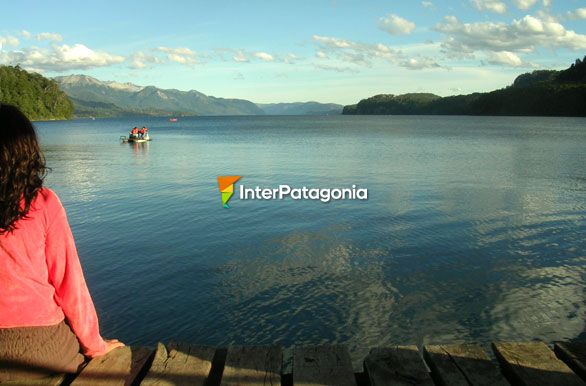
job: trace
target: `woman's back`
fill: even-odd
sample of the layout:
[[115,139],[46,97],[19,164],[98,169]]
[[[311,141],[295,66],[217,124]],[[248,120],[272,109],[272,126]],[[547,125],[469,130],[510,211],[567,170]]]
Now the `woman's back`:
[[[54,192],[44,187],[38,193],[32,204],[26,218],[22,218],[16,223],[13,231],[0,235],[0,306],[0,328],[53,325],[60,322],[65,317],[62,310],[55,300],[55,288],[51,283],[51,276],[49,272],[49,267],[55,267],[56,262],[50,260],[60,259],[62,256],[46,255],[46,237],[53,226],[61,228],[64,214],[63,207]],[[60,244],[70,240],[59,240]]]
[[46,168],[33,125],[16,107],[0,104],[0,357],[0,382],[7,380],[36,378],[52,372],[76,372],[84,360],[84,356],[93,357],[106,354],[110,350],[124,345],[116,340],[105,341],[100,335],[97,315],[85,281],[73,238],[63,206],[55,193],[42,186]]

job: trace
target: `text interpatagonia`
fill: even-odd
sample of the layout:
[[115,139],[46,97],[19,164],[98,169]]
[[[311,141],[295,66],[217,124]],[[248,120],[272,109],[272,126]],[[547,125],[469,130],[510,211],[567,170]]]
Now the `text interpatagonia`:
[[258,186],[254,188],[248,188],[243,185],[239,185],[239,198],[242,200],[270,200],[290,198],[294,200],[319,200],[325,203],[335,200],[368,200],[368,188],[359,188],[355,185],[352,185],[351,188],[309,188],[305,186],[298,188],[293,188],[285,183],[275,188],[262,188]]

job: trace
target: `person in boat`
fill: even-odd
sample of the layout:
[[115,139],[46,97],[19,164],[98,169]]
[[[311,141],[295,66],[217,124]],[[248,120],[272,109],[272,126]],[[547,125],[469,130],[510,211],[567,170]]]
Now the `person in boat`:
[[80,370],[86,359],[101,356],[124,344],[115,339],[106,341],[100,334],[97,314],[85,280],[65,210],[55,192],[42,185],[47,169],[33,125],[17,107],[1,103],[0,111],[0,207],[0,382],[18,380],[25,384],[33,379],[42,378],[55,373],[74,373]]
[[143,138],[148,137],[148,128],[147,128],[143,126],[140,130],[140,138],[145,139]]
[[139,134],[139,130],[138,127],[134,127],[131,131],[131,133],[130,137],[133,138],[138,138]]

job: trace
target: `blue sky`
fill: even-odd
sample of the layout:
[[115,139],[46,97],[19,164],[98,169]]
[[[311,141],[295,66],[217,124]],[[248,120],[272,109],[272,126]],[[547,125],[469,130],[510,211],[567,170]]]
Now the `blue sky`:
[[586,0],[538,0],[320,1],[103,1],[99,2],[67,1],[24,1],[3,3],[0,18],[0,64],[13,64],[51,76],[86,73],[99,79],[184,90],[194,89],[209,95],[248,99],[258,103],[306,101],[313,100],[346,104],[380,93],[431,92],[441,95],[449,95],[490,90],[506,86],[519,74],[537,69],[566,67],[577,58],[586,56]]

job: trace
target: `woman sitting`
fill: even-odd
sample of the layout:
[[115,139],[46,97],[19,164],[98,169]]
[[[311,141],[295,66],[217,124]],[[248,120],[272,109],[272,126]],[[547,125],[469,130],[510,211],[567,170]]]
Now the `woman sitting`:
[[85,360],[84,356],[91,358],[105,354],[115,348],[123,346],[118,340],[104,340],[100,334],[97,315],[85,281],[73,238],[63,206],[55,193],[42,185],[46,168],[34,128],[29,120],[15,107],[2,104],[0,110],[0,382],[15,379],[23,380],[43,377],[53,373],[73,373],[78,371]]

